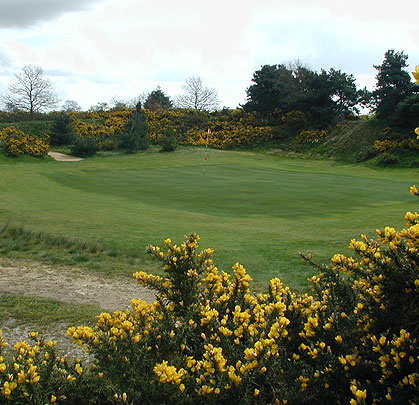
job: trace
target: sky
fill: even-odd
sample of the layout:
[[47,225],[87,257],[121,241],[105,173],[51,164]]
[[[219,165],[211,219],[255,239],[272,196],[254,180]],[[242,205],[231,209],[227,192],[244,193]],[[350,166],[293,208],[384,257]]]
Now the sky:
[[217,91],[221,102],[220,106],[234,108],[246,102],[246,89],[251,85],[254,72],[267,63],[271,65],[299,61],[313,70],[334,68],[355,76],[358,88],[374,89],[376,70],[373,66],[381,64],[387,49],[402,51],[408,55],[409,71],[419,64],[419,2],[412,0],[397,2],[370,0],[239,0],[212,0],[207,2],[186,0],[0,0],[0,98],[14,81],[14,76],[26,65],[41,66],[46,77],[52,82],[61,101],[76,100],[84,110],[100,102],[109,102],[113,99],[128,100],[150,92],[159,86],[171,99],[182,93],[182,86],[190,76],[199,76],[205,85]]

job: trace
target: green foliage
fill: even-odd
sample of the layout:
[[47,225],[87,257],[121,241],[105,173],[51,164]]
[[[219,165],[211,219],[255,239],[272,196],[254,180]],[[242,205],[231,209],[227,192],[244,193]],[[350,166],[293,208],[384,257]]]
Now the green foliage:
[[141,107],[141,103],[139,102],[136,107],[135,111],[131,115],[125,125],[124,130],[121,134],[121,147],[125,148],[128,153],[134,153],[140,150],[144,150],[148,149],[149,145],[148,130],[147,121],[147,117],[145,113]]
[[90,136],[75,135],[73,138],[73,142],[71,146],[71,151],[73,155],[83,157],[93,156],[99,149],[97,141],[94,137]]
[[173,107],[172,103],[170,99],[160,88],[161,87],[157,87],[157,89],[148,94],[144,104],[144,108],[153,111],[161,109],[165,110]]
[[408,56],[401,52],[396,52],[393,50],[388,50],[385,54],[382,64],[374,67],[378,72],[376,78],[377,80],[376,89],[372,92],[377,118],[391,120],[396,111],[397,105],[407,97],[411,95],[413,87],[409,73],[404,69],[408,66],[407,63]]
[[53,123],[50,134],[51,140],[52,145],[68,145],[72,143],[74,135],[74,131],[73,124],[71,117],[68,113],[62,112],[56,113]]
[[168,127],[170,128],[165,129],[161,138],[160,142],[161,150],[165,152],[171,152],[176,150],[178,146],[178,142],[177,140],[176,133],[173,128]]
[[328,71],[322,70],[320,74],[300,65],[289,67],[282,65],[265,65],[260,70],[255,72],[252,80],[255,84],[251,85],[247,91],[248,102],[243,107],[250,112],[255,112],[265,115],[269,115],[279,111],[286,114],[295,111],[302,111],[310,116],[311,125],[319,127],[325,127],[338,118],[342,118],[357,112],[356,106],[360,102],[361,94],[356,88],[354,77],[333,68]]
[[42,157],[48,154],[49,148],[49,135],[44,135],[43,139],[26,134],[18,128],[13,126],[6,127],[0,131],[0,146],[4,146],[7,153],[12,156],[17,156],[25,154],[37,157]]
[[415,94],[405,98],[403,101],[399,102],[396,108],[394,120],[395,124],[400,127],[409,128],[413,128],[419,125],[419,94]]

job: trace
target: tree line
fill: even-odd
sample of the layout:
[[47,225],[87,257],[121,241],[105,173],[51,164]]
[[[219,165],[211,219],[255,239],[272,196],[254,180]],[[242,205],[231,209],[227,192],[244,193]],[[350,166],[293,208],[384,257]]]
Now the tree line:
[[[339,120],[358,115],[361,107],[366,107],[380,119],[392,120],[406,126],[414,126],[419,112],[419,87],[412,82],[409,74],[406,70],[408,56],[402,51],[387,50],[382,63],[373,67],[377,70],[375,90],[371,91],[357,88],[354,76],[333,68],[316,72],[298,61],[290,64],[265,65],[253,73],[252,83],[246,91],[248,100],[241,106],[246,112],[259,114],[265,118],[276,115],[299,111],[309,117],[314,126],[324,127]],[[112,108],[136,108],[139,101],[143,108],[151,110],[178,108],[186,108],[204,111],[217,110],[220,104],[217,91],[205,85],[200,77],[193,76],[188,78],[183,86],[184,93],[172,100],[159,87],[147,94],[143,94],[130,101],[111,99],[111,105],[102,102],[90,108],[91,111],[105,111]],[[41,67],[28,65],[24,67],[21,73],[15,74],[15,82],[11,84],[2,99],[4,108],[8,111],[25,111],[32,116],[36,113],[57,109],[58,99],[52,83],[44,77],[44,73]],[[77,102],[68,99],[61,107],[62,112],[82,111]]]

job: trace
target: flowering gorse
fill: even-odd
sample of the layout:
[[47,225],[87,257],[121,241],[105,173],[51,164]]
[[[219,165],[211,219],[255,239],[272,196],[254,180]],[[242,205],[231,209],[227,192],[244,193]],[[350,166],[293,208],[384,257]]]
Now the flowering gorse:
[[[165,274],[161,276],[140,272],[133,274],[139,284],[156,292],[156,302],[152,304],[139,300],[132,300],[132,310],[101,314],[95,327],[73,327],[67,332],[94,356],[96,369],[116,392],[124,392],[133,402],[198,404],[219,403],[366,403],[393,401],[400,403],[415,403],[419,398],[418,377],[419,255],[419,214],[410,212],[406,214],[407,227],[400,231],[388,227],[377,232],[378,240],[368,239],[365,235],[349,244],[356,257],[334,254],[329,266],[315,264],[309,256],[302,257],[319,269],[318,273],[311,278],[312,293],[296,294],[277,279],[271,279],[267,293],[252,293],[250,276],[242,265],[235,263],[230,274],[219,270],[213,262],[211,249],[198,251],[199,236],[192,234],[179,246],[167,238],[164,249],[151,245],[146,250],[161,263]],[[419,194],[413,185],[411,194]]]
[[45,156],[49,150],[49,136],[45,135],[43,139],[26,134],[21,130],[15,127],[9,126],[0,131],[0,142],[3,142],[6,150],[10,155],[17,156],[25,154],[37,157]]

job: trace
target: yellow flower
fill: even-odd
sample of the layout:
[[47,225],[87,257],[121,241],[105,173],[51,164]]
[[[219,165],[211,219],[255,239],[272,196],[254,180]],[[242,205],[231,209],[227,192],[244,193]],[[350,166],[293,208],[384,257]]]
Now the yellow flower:
[[78,362],[75,366],[75,370],[78,374],[82,374],[83,370],[83,369],[79,363]]
[[254,396],[258,396],[260,392],[260,390],[256,388],[254,390]]
[[336,342],[341,343],[342,341],[342,337],[339,335],[335,337]]
[[415,80],[416,80],[416,84],[419,84],[419,65],[417,65],[414,72],[412,72],[412,74]]
[[53,395],[51,395],[50,401],[51,403],[55,403],[57,398]]
[[[413,195],[419,195],[419,190],[416,185],[410,187],[410,193]],[[416,130],[419,136],[419,128],[416,129],[418,130]]]

